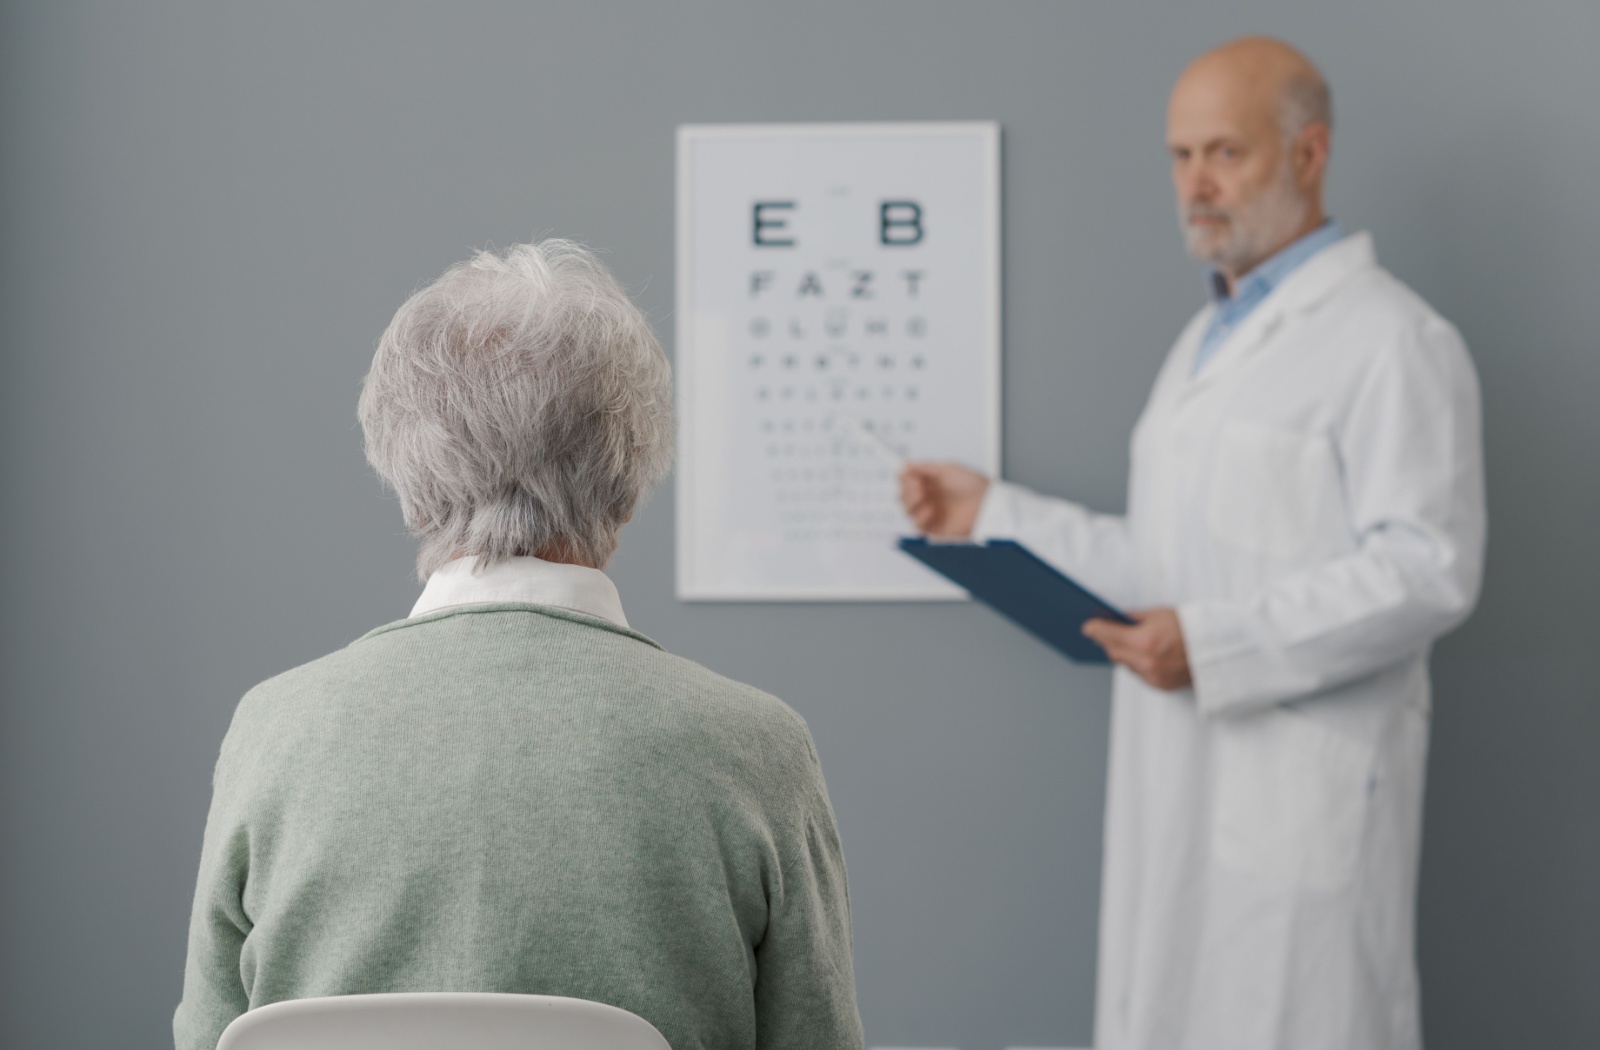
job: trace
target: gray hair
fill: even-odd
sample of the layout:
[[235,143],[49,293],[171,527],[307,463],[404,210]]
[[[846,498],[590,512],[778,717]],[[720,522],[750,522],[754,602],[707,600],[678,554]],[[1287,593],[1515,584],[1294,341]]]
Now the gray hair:
[[645,317],[595,255],[572,240],[551,239],[461,261],[403,303],[383,335],[363,384],[358,411],[368,460],[398,497],[408,530],[422,541],[416,566],[423,580],[452,557],[477,556],[479,567],[515,556],[557,551],[601,567],[615,549],[617,531],[671,466],[673,431],[670,367]]
[[1291,141],[1307,127],[1315,123],[1324,123],[1331,131],[1333,124],[1331,92],[1325,80],[1313,70],[1307,73],[1297,73],[1289,77],[1283,87],[1280,99],[1280,126],[1285,139]]

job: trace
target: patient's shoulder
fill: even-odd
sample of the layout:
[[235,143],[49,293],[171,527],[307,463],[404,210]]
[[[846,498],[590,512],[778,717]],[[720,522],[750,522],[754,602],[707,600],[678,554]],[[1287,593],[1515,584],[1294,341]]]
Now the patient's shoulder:
[[789,760],[811,764],[816,760],[809,729],[800,715],[781,699],[754,686],[727,677],[686,658],[664,651],[652,654],[648,659],[659,671],[645,687],[682,714],[687,729],[705,731],[730,747],[780,753]]

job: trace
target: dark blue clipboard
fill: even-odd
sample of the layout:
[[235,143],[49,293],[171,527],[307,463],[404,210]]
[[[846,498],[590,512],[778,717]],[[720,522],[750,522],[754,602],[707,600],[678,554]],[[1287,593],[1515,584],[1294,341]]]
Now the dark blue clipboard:
[[1106,652],[1080,633],[1084,623],[1093,618],[1104,618],[1127,624],[1135,621],[1032,553],[1021,544],[1011,540],[991,540],[983,544],[964,542],[931,542],[922,537],[903,537],[897,542],[900,549],[967,590],[973,596],[1073,660],[1083,663],[1108,664]]

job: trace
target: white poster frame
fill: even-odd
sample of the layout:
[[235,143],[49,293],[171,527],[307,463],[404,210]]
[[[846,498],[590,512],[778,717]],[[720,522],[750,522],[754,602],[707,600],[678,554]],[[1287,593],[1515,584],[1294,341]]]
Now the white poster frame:
[[697,331],[694,244],[695,221],[692,179],[693,149],[699,142],[792,137],[797,139],[954,136],[974,138],[983,155],[984,184],[981,206],[987,229],[983,242],[981,308],[987,318],[983,328],[986,386],[980,400],[988,454],[970,465],[998,478],[1001,464],[1002,347],[1000,125],[991,121],[917,121],[909,122],[715,124],[681,125],[676,132],[676,302],[674,362],[677,389],[678,449],[676,468],[676,595],[680,601],[711,602],[965,601],[967,593],[937,578],[926,589],[866,588],[768,589],[757,591],[727,590],[708,585],[699,573],[696,555],[696,511],[703,508],[697,468],[698,426],[704,423],[696,411],[699,389],[707,380],[696,368],[696,348],[705,334]]

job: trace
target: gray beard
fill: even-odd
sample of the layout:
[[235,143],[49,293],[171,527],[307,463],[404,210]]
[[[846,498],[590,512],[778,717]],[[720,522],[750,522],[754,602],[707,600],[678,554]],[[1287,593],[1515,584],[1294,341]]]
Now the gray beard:
[[[1305,221],[1310,204],[1298,193],[1286,163],[1271,184],[1255,198],[1232,210],[1199,204],[1178,210],[1187,252],[1193,257],[1229,275],[1242,275],[1266,259],[1273,250],[1287,242]],[[1221,217],[1227,220],[1226,231],[1220,240],[1190,224],[1193,216]]]

